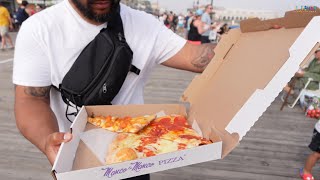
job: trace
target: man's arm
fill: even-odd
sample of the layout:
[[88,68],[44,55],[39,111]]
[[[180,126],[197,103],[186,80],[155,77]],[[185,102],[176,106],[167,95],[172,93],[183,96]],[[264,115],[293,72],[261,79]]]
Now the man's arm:
[[201,34],[205,33],[207,30],[206,28],[205,30],[205,23],[201,22],[203,21],[198,21],[198,23],[194,26],[197,27],[198,33]]
[[20,131],[25,137],[27,139],[41,150],[45,154],[46,154],[51,164],[53,164],[57,153],[61,143],[68,141],[72,138],[68,135],[67,140],[64,140],[64,133],[59,133],[58,134],[59,130],[56,118],[53,112],[50,107],[50,100],[49,95],[50,91],[50,87],[35,87],[15,86],[15,112],[16,122],[17,126]]
[[214,50],[214,49],[216,45],[208,43],[209,44],[195,45],[188,43],[186,43],[186,44],[178,53],[168,60],[161,64],[163,65],[174,68],[184,70],[201,73],[207,66],[215,55]]

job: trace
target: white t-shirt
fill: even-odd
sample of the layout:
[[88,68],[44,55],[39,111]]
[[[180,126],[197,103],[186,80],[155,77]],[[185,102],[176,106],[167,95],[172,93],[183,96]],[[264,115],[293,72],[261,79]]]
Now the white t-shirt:
[[[88,23],[74,10],[68,0],[64,1],[32,16],[24,22],[17,37],[16,48],[14,58],[13,79],[13,83],[18,85],[34,87],[43,87],[53,85],[57,87],[61,83],[64,76],[68,71],[82,50],[99,32],[106,24],[97,26]],[[133,73],[129,73],[119,93],[112,102],[114,104],[141,104],[144,102],[143,97],[143,91],[145,83],[154,66],[167,60],[176,54],[185,45],[186,41],[169,30],[153,16],[140,11],[135,10],[121,4],[121,16],[123,23],[125,36],[128,44],[134,52],[133,59],[133,64],[142,71],[138,77]],[[71,126],[65,116],[66,105],[62,100],[60,93],[55,90],[51,90],[50,98],[51,100],[51,107],[57,118],[59,125],[60,131],[65,131]],[[69,112],[74,112],[73,107]]]

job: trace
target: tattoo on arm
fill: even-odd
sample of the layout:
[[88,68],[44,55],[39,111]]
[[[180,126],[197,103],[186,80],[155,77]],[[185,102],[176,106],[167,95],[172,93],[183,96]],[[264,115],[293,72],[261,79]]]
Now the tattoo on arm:
[[25,87],[24,92],[28,95],[36,97],[47,98],[49,97],[51,87],[49,86],[47,87]]
[[195,59],[191,62],[193,66],[199,69],[204,69],[210,62],[214,56],[215,55],[214,50],[215,45],[211,44],[206,44],[202,45],[201,49],[198,54],[197,54]]

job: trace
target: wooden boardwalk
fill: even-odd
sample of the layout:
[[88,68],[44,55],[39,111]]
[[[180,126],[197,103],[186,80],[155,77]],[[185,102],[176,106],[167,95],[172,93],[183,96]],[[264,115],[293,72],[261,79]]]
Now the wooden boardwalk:
[[[161,172],[152,174],[152,180],[182,180],[186,179],[195,180],[211,179],[224,180],[276,180],[299,179],[298,173],[298,169],[303,166],[305,158],[310,152],[307,147],[310,140],[315,121],[305,117],[302,112],[298,107],[294,109],[285,108],[283,112],[279,111],[281,103],[278,97],[272,104],[234,151],[224,159]],[[13,85],[11,84],[12,62],[2,63],[1,62],[7,58],[12,58],[12,53],[8,52],[0,52],[0,159],[0,180],[47,180],[52,179],[50,175],[50,166],[45,157],[34,147],[20,135],[15,126],[15,122],[13,114],[13,104],[14,100],[13,91]],[[145,93],[145,97],[146,103],[179,103],[179,98],[184,90],[193,78],[195,74],[171,69],[161,66],[156,68],[146,86]],[[320,168],[318,166],[314,171],[315,179],[320,179]]]

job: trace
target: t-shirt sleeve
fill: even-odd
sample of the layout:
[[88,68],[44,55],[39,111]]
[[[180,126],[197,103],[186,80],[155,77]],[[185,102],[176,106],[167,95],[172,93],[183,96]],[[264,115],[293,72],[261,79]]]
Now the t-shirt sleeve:
[[17,85],[37,87],[47,86],[51,85],[51,78],[50,65],[48,57],[45,52],[45,45],[42,40],[41,35],[41,26],[35,21],[30,21],[26,20],[21,27],[17,37],[14,57],[13,76],[13,83]]
[[159,28],[159,31],[154,45],[154,49],[153,54],[154,52],[154,57],[156,57],[156,62],[157,64],[161,64],[175,55],[183,48],[186,43],[186,40],[183,38],[179,36],[165,26],[163,25],[162,24]]
[[[185,39],[179,36],[169,29],[161,22],[155,17],[151,15],[144,12],[132,9],[125,6],[121,6],[127,11],[125,22],[127,26],[123,28],[127,31],[126,37],[129,37],[131,45],[133,49],[134,54],[139,58],[143,57],[143,58],[147,59],[149,65],[156,64],[161,64],[175,55],[183,48],[186,43]],[[130,29],[130,31],[127,30]]]

